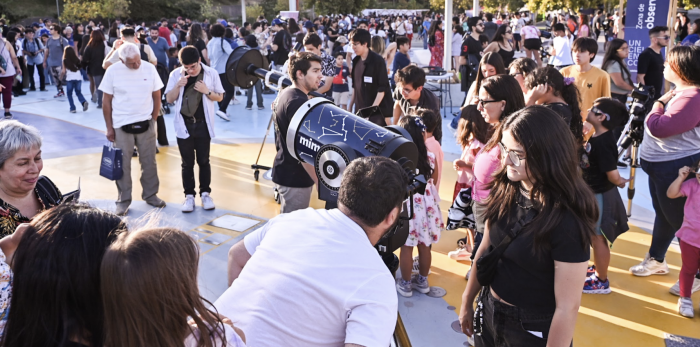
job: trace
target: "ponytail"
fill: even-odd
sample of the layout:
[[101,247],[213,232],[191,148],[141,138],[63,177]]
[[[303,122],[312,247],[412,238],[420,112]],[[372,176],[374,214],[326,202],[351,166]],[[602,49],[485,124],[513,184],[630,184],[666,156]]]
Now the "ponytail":
[[581,116],[580,99],[579,90],[573,82],[569,84],[565,84],[561,91],[561,96],[568,105],[572,113],[572,117],[570,122],[569,127],[577,143],[578,144],[583,145],[584,141],[583,128],[583,120]]

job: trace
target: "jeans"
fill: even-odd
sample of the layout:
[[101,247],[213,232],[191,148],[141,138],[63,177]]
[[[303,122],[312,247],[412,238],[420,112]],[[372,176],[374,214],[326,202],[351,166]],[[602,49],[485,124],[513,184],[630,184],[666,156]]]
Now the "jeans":
[[87,73],[85,69],[80,69],[81,74],[83,79],[83,81],[89,81]]
[[97,102],[98,108],[102,107],[103,93],[99,88],[101,82],[104,76],[102,75],[95,75],[91,77],[93,77],[95,89],[95,92],[97,96]]
[[[680,159],[662,162],[651,162],[641,159],[641,164],[642,168],[647,174],[649,178],[649,187],[655,214],[651,245],[649,249],[649,255],[658,261],[662,261],[676,233],[682,224],[684,216],[684,206],[686,201],[685,197],[674,199],[669,199],[666,194],[669,186],[678,176],[679,169],[685,166],[692,166],[700,160],[700,153],[699,153]],[[694,174],[688,179],[695,179]]]
[[226,113],[228,107],[231,100],[235,95],[235,87],[229,83],[225,73],[223,74],[219,74],[222,85],[225,91],[224,97],[223,97],[222,101],[218,102],[219,110]]
[[35,66],[36,66],[39,77],[40,85],[40,90],[45,90],[46,81],[46,77],[45,72],[43,66],[43,64],[38,64],[36,65],[28,65],[27,68],[29,72],[29,77],[30,89],[34,90],[35,88],[34,74],[34,70]]
[[252,107],[253,103],[252,102],[253,89],[255,89],[257,104],[258,107],[263,107],[262,88],[262,84],[261,80],[258,80],[254,85],[254,86],[247,89],[247,107]]
[[83,96],[81,92],[81,88],[82,82],[81,80],[71,80],[67,82],[67,96],[69,103],[71,111],[76,109],[73,98],[73,92],[75,91],[81,105],[87,101]]
[[554,312],[538,312],[504,304],[493,297],[488,286],[481,289],[487,291],[482,299],[483,307],[483,319],[481,336],[474,334],[475,346],[484,347],[529,347],[546,346],[549,332]]
[[185,195],[196,195],[195,186],[194,168],[195,160],[199,168],[200,195],[204,192],[211,193],[210,185],[211,181],[210,150],[211,140],[206,122],[199,122],[197,123],[186,124],[189,135],[187,139],[176,138],[178,145],[182,160],[182,177],[184,192]]

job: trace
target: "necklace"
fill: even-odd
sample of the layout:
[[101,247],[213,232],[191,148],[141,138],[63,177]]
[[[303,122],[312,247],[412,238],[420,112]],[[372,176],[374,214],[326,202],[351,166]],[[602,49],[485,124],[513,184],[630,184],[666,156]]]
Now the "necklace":
[[527,199],[527,202],[523,202],[525,203],[523,204],[520,203],[519,199],[516,198],[516,204],[521,208],[528,210],[532,208],[532,204],[528,204],[529,201],[530,203],[530,192],[523,187],[521,186],[519,189],[521,195]]

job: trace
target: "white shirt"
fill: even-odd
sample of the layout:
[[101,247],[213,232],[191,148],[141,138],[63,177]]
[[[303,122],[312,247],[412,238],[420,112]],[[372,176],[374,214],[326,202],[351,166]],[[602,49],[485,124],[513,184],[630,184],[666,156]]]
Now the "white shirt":
[[65,77],[66,81],[82,81],[82,75],[80,71],[80,70],[74,72],[67,68],[66,69],[66,73]]
[[570,38],[565,36],[563,37],[556,36],[552,41],[552,45],[554,49],[556,54],[551,58],[550,64],[556,66],[573,65],[573,61],[572,56],[571,49],[573,41],[573,36]]
[[394,23],[395,25],[395,30],[397,35],[405,35],[406,33],[405,21],[402,21],[398,23]]
[[265,226],[244,237],[245,247],[252,256],[238,278],[214,304],[221,314],[231,319],[238,328],[245,332],[247,345],[257,347],[274,346],[335,347],[350,343],[366,346],[388,346],[395,327],[397,315],[397,296],[393,278],[369,240],[364,230],[339,210],[316,210],[309,208],[274,217]]
[[[176,136],[181,139],[187,139],[189,134],[185,125],[183,116],[180,112],[185,87],[180,87],[179,95],[173,106],[174,124]],[[203,78],[203,82],[212,93],[224,93],[219,75],[216,70],[201,63],[202,70],[204,74]],[[214,127],[215,115],[216,109],[214,101],[203,95],[202,100],[204,108],[204,112],[209,133],[211,138],[215,138]],[[165,93],[167,93],[175,87],[184,70],[184,67],[180,67],[173,70],[170,74]]]
[[123,62],[119,61],[107,69],[101,82],[99,88],[102,92],[113,95],[112,108],[112,114],[113,128],[120,128],[121,126],[151,119],[153,110],[153,100],[152,93],[161,89],[163,84],[154,65],[142,61],[139,68],[135,70],[128,68]]
[[[226,344],[225,346],[221,344],[221,339],[214,339],[213,347],[245,347],[245,344],[242,340],[233,329],[233,328],[226,324],[223,324],[224,332],[226,339]],[[195,328],[195,331],[186,338],[184,342],[184,347],[198,347],[199,330]]]

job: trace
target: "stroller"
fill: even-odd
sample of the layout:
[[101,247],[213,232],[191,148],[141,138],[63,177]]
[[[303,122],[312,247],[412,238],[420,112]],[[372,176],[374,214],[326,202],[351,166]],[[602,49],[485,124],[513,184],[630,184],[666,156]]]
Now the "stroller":
[[168,83],[169,77],[169,72],[167,67],[159,62],[156,66],[157,72],[163,84],[163,87],[161,91],[161,111],[157,120],[157,140],[159,145],[163,146],[167,146],[170,144],[168,142],[164,118],[164,114],[170,114],[170,109],[167,103],[165,92]]

